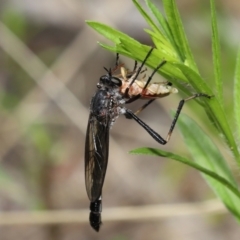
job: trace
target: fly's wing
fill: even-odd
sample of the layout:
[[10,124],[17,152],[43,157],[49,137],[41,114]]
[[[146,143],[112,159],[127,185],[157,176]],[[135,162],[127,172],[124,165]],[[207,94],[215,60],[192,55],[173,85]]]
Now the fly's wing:
[[87,130],[86,136],[85,149],[85,180],[86,188],[89,199],[91,202],[95,201],[99,198],[101,194],[108,162],[109,140],[109,123],[107,120],[104,125],[104,123],[100,123],[93,114],[90,114]]

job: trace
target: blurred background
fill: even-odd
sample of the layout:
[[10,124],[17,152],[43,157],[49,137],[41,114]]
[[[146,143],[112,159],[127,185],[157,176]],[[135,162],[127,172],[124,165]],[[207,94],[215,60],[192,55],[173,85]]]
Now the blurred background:
[[[85,20],[99,21],[125,32],[145,44],[152,45],[149,36],[142,29],[148,27],[131,1],[93,0],[89,1],[79,0],[0,0],[0,212],[0,240],[26,239],[45,240],[103,239],[108,240],[171,240],[176,239],[193,240],[209,239],[225,240],[239,240],[240,229],[233,217],[221,206],[198,172],[176,162],[159,158],[129,155],[128,151],[142,146],[157,147],[188,156],[180,135],[176,129],[168,146],[160,146],[136,123],[121,116],[111,130],[109,163],[103,191],[103,223],[100,233],[95,233],[88,224],[89,202],[85,189],[84,174],[84,144],[90,101],[95,91],[99,77],[105,73],[103,66],[109,68],[115,64],[115,55],[101,48],[96,41],[108,42],[86,25]],[[190,43],[203,77],[208,81],[212,81],[213,77],[211,53],[211,29],[209,1],[182,0],[177,2]],[[232,103],[231,97],[237,45],[240,39],[240,4],[238,0],[217,1],[220,35],[221,39],[226,106],[231,113]],[[141,118],[164,137],[167,133],[171,122],[169,112],[177,107],[179,100],[185,96],[180,93],[157,101],[141,114]],[[131,207],[146,206],[157,205],[153,213],[161,210],[165,212],[161,217],[137,218],[131,219]],[[192,101],[188,103],[183,111],[199,121],[205,117]],[[124,220],[113,215],[127,205],[130,211],[124,214],[130,220]],[[223,152],[234,169],[230,153],[220,145]],[[131,68],[134,61],[122,57],[121,61]],[[142,100],[129,106],[134,110],[143,104]],[[161,8],[161,1],[154,2]],[[207,203],[201,209],[200,202]],[[211,132],[211,125],[206,131]],[[108,217],[115,218],[108,221]]]

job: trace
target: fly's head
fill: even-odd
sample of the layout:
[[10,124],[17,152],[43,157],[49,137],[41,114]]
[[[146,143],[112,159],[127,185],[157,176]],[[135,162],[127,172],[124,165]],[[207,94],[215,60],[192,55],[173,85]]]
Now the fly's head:
[[108,75],[104,75],[100,77],[100,84],[106,87],[112,88],[116,88],[114,87],[118,88],[121,87],[122,83],[122,82],[119,78]]
[[107,70],[109,69],[104,68],[107,72],[108,73],[100,77],[99,84],[104,87],[109,88],[118,88],[122,86],[122,81],[118,78],[114,76],[112,76],[111,69]]

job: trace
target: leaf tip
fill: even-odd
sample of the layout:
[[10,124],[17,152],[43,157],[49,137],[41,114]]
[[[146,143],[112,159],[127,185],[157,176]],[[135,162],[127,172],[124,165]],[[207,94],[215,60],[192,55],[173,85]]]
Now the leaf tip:
[[85,20],[85,23],[89,25],[94,22],[91,20]]

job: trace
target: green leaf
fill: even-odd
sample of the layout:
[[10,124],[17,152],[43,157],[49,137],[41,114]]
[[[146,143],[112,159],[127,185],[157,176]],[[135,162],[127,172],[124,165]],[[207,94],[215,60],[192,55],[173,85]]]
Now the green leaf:
[[239,139],[240,133],[240,49],[239,47],[238,51],[236,63],[235,75],[234,88],[234,113],[236,124],[236,136],[238,136],[238,141],[240,138]]
[[211,96],[213,96],[213,92],[212,91],[208,86],[205,81],[201,78],[199,74],[189,67],[183,64],[176,63],[172,63],[176,66],[175,67],[179,68],[188,80],[188,81],[192,86],[195,90],[197,92],[201,93],[205,93]]
[[[160,48],[161,49],[154,49],[154,50],[149,58],[145,64],[153,69],[155,69],[160,62],[164,60],[168,61],[166,62],[168,63],[164,65],[164,67],[159,70],[159,73],[169,80],[170,81],[177,82],[176,79],[181,79],[181,80],[186,82],[187,81],[185,77],[182,73],[173,63],[176,59],[172,56],[168,54],[165,50]],[[132,41],[128,41],[128,39],[123,39],[119,38],[119,43],[115,46],[111,46],[104,44],[100,43],[101,46],[111,51],[120,53],[121,54],[131,58],[138,61],[142,62],[145,58],[150,49],[150,47],[139,43],[138,45],[134,44]]]
[[229,210],[240,220],[240,208],[238,207],[240,203],[240,193],[237,187],[237,184],[228,167],[225,160],[207,134],[203,132],[201,128],[191,119],[182,113],[178,121],[178,126],[180,130],[186,144],[195,162],[193,162],[185,158],[172,153],[162,151],[157,149],[145,148],[137,149],[130,152],[135,153],[147,154],[166,157],[173,159],[188,165],[202,172],[204,177],[209,185],[220,199],[221,199]]
[[146,32],[149,34],[157,49],[161,50],[161,51],[166,53],[166,55],[168,55],[172,57],[175,61],[180,62],[180,60],[176,52],[173,48],[171,44],[163,38],[162,38],[157,34],[156,33],[151,31],[152,30],[145,29],[145,33]]
[[[133,2],[139,11],[151,28],[152,28],[153,32],[149,30],[144,30],[154,39],[152,39],[158,49],[165,49],[166,52],[168,52],[176,58],[178,58],[174,48],[173,48],[171,43],[164,33],[165,32],[162,32],[160,28],[159,29],[151,18],[141,6],[138,2],[137,0],[133,0]],[[166,27],[166,23],[164,27],[165,29]],[[159,41],[154,41],[155,39]]]
[[[166,78],[174,83],[178,81],[179,83],[179,79],[180,79],[185,82],[187,81],[184,75],[177,67],[173,64],[176,59],[172,56],[168,55],[164,50],[160,49],[154,49],[151,55],[145,64],[153,69],[155,69],[160,62],[164,60],[168,61],[167,62],[162,68],[160,68],[158,72]],[[131,53],[127,55],[133,59],[134,59],[142,62],[145,57],[150,49],[150,47],[145,45],[137,46],[133,46],[135,45],[131,43],[133,42],[128,42],[124,40],[121,40],[121,44],[117,45],[117,52],[124,54],[126,52]],[[124,50],[124,52],[121,51]]]
[[[224,178],[230,182],[237,188],[237,184],[231,173],[225,159],[224,159],[219,150],[211,140],[208,136],[208,134],[204,133],[200,127],[191,119],[185,115],[182,114],[178,122],[178,126],[184,139],[185,143],[189,150],[195,162],[199,164],[207,169],[212,171],[216,173]],[[240,210],[239,205],[240,203],[238,198],[234,195],[227,189],[214,180],[205,175],[204,174],[205,179],[214,191],[222,200],[229,210],[236,216],[240,219]]]
[[211,6],[211,10],[212,28],[212,45],[213,57],[214,69],[215,81],[217,96],[219,99],[220,104],[223,104],[223,86],[221,70],[220,61],[221,57],[220,50],[220,45],[218,33],[217,21],[216,17],[215,0],[210,0]]
[[181,20],[180,15],[177,8],[175,0],[163,0],[163,4],[169,26],[174,39],[177,47],[176,49],[179,53],[179,55],[184,63],[190,67],[195,71],[198,72],[198,70],[189,46],[184,30]]
[[168,23],[162,14],[152,2],[148,0],[146,0],[147,5],[150,10],[158,21],[163,30],[163,33],[166,37],[172,44],[174,46],[175,43],[169,27]]
[[213,120],[215,125],[219,131],[223,134],[230,148],[233,152],[236,158],[236,160],[240,167],[240,160],[239,155],[238,148],[227,120],[226,115],[222,107],[217,98],[215,98],[212,92],[212,91],[199,75],[191,69],[184,65],[176,63],[175,65],[179,67],[182,71],[182,72],[186,77],[189,81],[191,85],[195,88],[196,92],[198,92],[205,93],[213,97],[210,100],[204,99],[206,104],[204,105],[206,109],[206,111],[211,120]]
[[156,25],[154,22],[146,12],[141,6],[138,2],[137,0],[133,0],[133,2],[138,10],[145,19],[146,21],[149,25],[154,31],[155,33],[160,34],[158,35],[162,37],[160,38],[166,39],[164,35]]
[[218,149],[208,136],[193,120],[183,113],[182,113],[178,121],[178,126],[180,130],[186,144],[191,154],[195,161],[208,169],[213,171],[224,177],[229,180],[232,184],[237,185],[225,160]]
[[139,42],[125,34],[111,27],[104,24],[92,21],[86,21],[87,24],[102,35],[116,44],[118,44],[120,43],[120,39],[122,39],[126,41],[131,42],[136,45],[141,45]]
[[197,163],[196,163],[181,156],[173,153],[171,152],[164,151],[160,149],[150,148],[136,148],[138,149],[131,150],[130,153],[133,154],[146,155],[155,156],[159,157],[159,156],[172,159],[182,163],[191,167],[205,174],[221,183],[222,185],[226,187],[236,196],[240,199],[240,193],[237,187],[230,181],[229,181],[215,172],[207,169],[208,168],[203,167]]
[[[149,58],[145,64],[153,69],[155,69],[159,63],[163,60],[167,60],[167,64],[165,64],[163,68],[159,69],[159,73],[165,78],[171,82],[172,82],[180,89],[185,90],[189,90],[185,88],[183,84],[180,83],[179,79],[185,82],[187,82],[187,80],[180,70],[178,69],[172,61],[174,61],[175,60],[173,56],[168,55],[167,56],[165,51],[162,51],[162,49],[154,49],[154,50]],[[143,61],[147,54],[150,49],[150,47],[145,45],[136,45],[134,44],[130,41],[126,41],[122,39],[120,39],[121,43],[116,46],[111,46],[104,44],[100,43],[101,46],[106,49],[113,52],[117,52],[128,57],[141,62]],[[158,80],[161,81],[163,80]]]

